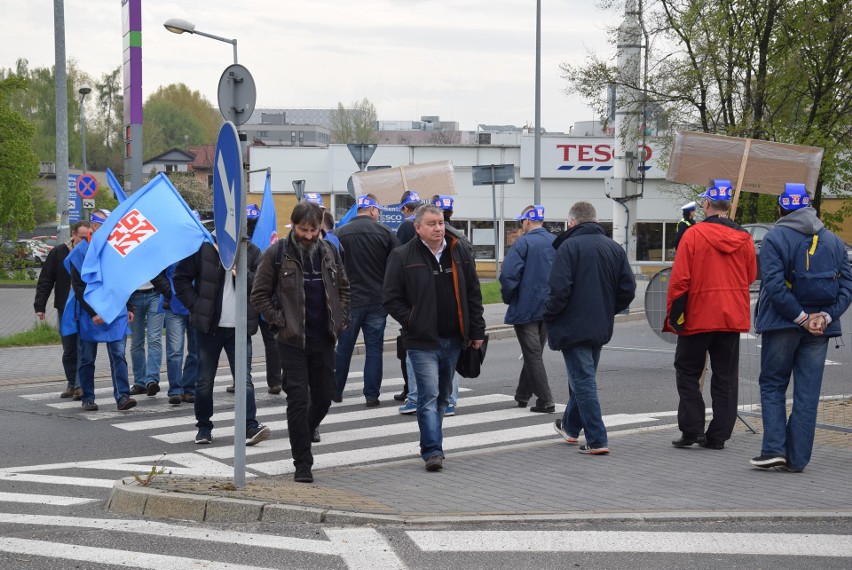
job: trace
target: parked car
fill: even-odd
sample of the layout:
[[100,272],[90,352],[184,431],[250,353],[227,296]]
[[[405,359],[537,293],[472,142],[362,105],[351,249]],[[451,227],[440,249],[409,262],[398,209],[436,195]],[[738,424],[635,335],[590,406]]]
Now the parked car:
[[31,239],[37,240],[45,244],[51,249],[57,245],[58,245],[59,241],[56,236],[35,236]]
[[41,265],[45,262],[50,249],[46,244],[37,240],[29,239],[21,239],[16,242],[25,250],[25,258],[38,264]]

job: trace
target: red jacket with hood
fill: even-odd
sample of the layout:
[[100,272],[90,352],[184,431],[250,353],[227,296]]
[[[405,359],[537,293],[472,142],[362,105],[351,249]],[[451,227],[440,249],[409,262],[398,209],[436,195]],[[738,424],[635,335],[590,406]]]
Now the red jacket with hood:
[[731,219],[712,216],[686,230],[679,245],[672,269],[667,298],[667,313],[663,330],[681,335],[689,335],[708,332],[748,332],[750,328],[750,306],[749,285],[756,279],[757,265],[753,241],[749,234]]

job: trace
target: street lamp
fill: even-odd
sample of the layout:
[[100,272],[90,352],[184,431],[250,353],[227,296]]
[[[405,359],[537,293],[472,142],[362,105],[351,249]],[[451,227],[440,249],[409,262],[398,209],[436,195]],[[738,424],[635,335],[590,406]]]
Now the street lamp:
[[177,18],[173,18],[168,20],[164,23],[164,27],[169,31],[176,34],[188,33],[195,34],[231,44],[233,45],[234,64],[238,64],[237,51],[237,39],[229,39],[219,36],[196,30],[194,24],[186,20]]
[[79,124],[80,125],[82,144],[82,168],[83,174],[87,172],[86,144],[85,133],[84,101],[86,97],[92,90],[90,85],[83,83],[78,90],[80,97]]

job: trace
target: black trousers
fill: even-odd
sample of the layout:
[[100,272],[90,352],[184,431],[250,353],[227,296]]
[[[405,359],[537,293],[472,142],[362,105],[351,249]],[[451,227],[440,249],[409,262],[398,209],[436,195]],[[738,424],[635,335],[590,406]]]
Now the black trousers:
[[270,329],[270,325],[263,319],[259,319],[259,326],[264,347],[266,367],[266,380],[268,387],[283,386],[283,376],[281,360],[278,345],[274,335]]
[[[61,336],[61,344],[63,349],[62,360],[63,369],[68,387],[80,386],[77,377],[78,347],[78,335],[75,333],[70,335]],[[58,322],[61,326],[63,315],[63,308],[57,308]]]
[[705,433],[705,404],[699,386],[699,379],[705,367],[705,355],[709,352],[712,375],[710,392],[712,401],[713,418],[706,430],[706,438],[711,441],[720,443],[729,439],[737,418],[738,389],[739,342],[740,332],[709,332],[678,337],[674,363],[677,387],[680,399],[678,409],[678,425],[684,436],[698,436]]
[[334,371],[335,353],[334,341],[329,337],[321,339],[309,338],[304,349],[283,343],[278,344],[284,372],[284,388],[287,398],[287,422],[293,461],[295,468],[312,467],[311,434],[317,429],[329,410],[332,399],[336,392],[336,383]]

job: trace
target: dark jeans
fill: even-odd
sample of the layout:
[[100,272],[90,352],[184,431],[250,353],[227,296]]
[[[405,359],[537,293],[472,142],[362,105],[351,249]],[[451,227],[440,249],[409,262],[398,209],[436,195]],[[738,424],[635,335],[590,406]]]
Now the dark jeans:
[[554,402],[549,386],[546,369],[544,365],[542,355],[543,349],[547,342],[547,331],[543,321],[513,325],[521,348],[523,357],[523,364],[516,392],[515,399],[521,401],[529,401],[533,394],[538,398],[538,404],[550,404]]
[[[196,330],[196,336],[198,351],[198,376],[195,391],[195,398],[194,409],[197,422],[196,427],[200,428],[213,429],[213,424],[210,420],[213,414],[213,394],[214,382],[218,366],[219,358],[223,349],[227,356],[232,376],[234,376],[235,360],[235,329],[228,327],[217,327],[210,333],[206,334]],[[251,376],[252,345],[251,338],[247,336],[246,421],[246,428],[250,429],[257,426],[255,394]]]
[[[62,364],[67,383],[69,387],[80,387],[79,380],[77,373],[78,352],[77,348],[78,342],[78,335],[75,333],[70,335],[62,336],[61,341],[63,351],[62,358]],[[62,323],[63,309],[57,309],[58,317],[58,323]]]
[[266,366],[266,380],[268,387],[283,386],[283,375],[281,359],[279,355],[279,350],[275,335],[270,330],[270,325],[262,317],[259,321],[259,326],[264,347]]
[[352,354],[359,332],[363,331],[363,336],[365,351],[363,394],[367,400],[379,399],[383,372],[383,353],[384,331],[386,326],[387,314],[382,303],[376,304],[353,307],[350,312],[350,322],[348,327],[339,337],[336,352],[335,364],[336,372],[337,396],[342,396],[348,376]]
[[284,388],[287,398],[287,408],[286,412],[289,438],[294,466],[298,468],[312,466],[311,437],[326,415],[336,390],[334,370],[335,347],[332,338],[308,339],[305,349],[282,343],[278,344],[284,369]]
[[722,443],[730,438],[737,416],[739,345],[740,332],[709,332],[699,334],[678,336],[674,364],[676,375],[676,382],[680,400],[678,408],[678,427],[686,437],[696,437],[705,433],[705,404],[699,385],[699,381],[705,366],[705,355],[709,352],[712,373],[711,380],[711,393],[713,417],[706,431],[706,438],[713,442]]

